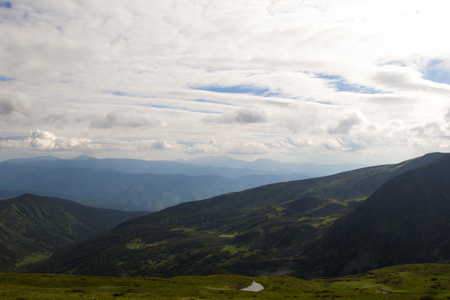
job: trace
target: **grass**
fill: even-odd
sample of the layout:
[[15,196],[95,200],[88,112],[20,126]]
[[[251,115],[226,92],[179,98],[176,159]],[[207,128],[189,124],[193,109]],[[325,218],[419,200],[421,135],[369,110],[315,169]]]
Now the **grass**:
[[[233,275],[193,276],[174,277],[169,279],[137,277],[107,277],[68,275],[36,274],[0,274],[0,299],[7,299],[94,299],[287,299],[291,298],[306,299],[450,299],[450,264],[421,264],[398,266],[380,269],[363,274],[336,278],[326,278],[311,280],[304,280],[287,276],[272,276],[252,277]],[[239,290],[250,285],[254,280],[263,285],[265,289],[257,293]]]
[[31,264],[43,261],[44,260],[49,256],[48,253],[36,253],[23,257],[21,261],[15,264],[15,267],[18,268]]

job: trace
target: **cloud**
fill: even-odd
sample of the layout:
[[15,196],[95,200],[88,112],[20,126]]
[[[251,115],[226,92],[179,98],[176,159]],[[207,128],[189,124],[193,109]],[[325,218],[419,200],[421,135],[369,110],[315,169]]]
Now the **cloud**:
[[351,114],[344,115],[336,126],[328,129],[328,133],[333,134],[347,134],[357,125],[361,124],[363,120],[361,116],[360,116],[356,113],[349,113]]
[[108,129],[115,128],[121,128],[125,129],[129,128],[131,129],[141,127],[146,127],[153,126],[159,123],[159,122],[155,120],[151,120],[145,117],[138,114],[128,113],[117,111],[106,114],[104,117],[92,117],[89,123],[92,128]]
[[[15,147],[20,144],[33,149],[83,149],[92,155],[112,153],[124,157],[165,153],[172,158],[205,153],[243,155],[254,153],[262,157],[282,158],[288,149],[299,157],[306,151],[329,154],[334,150],[337,158],[346,149],[363,152],[369,148],[380,156],[391,155],[386,147],[397,147],[399,153],[408,153],[412,144],[442,147],[448,138],[449,120],[442,112],[448,112],[450,40],[443,38],[450,23],[446,14],[450,4],[432,0],[425,2],[379,0],[375,6],[371,1],[230,0],[226,1],[135,1],[128,3],[117,1],[24,1],[4,1],[0,3],[0,30],[2,49],[0,53],[0,130],[2,146]],[[55,136],[28,136],[30,128],[44,128]],[[62,127],[74,137],[65,136]],[[430,136],[439,141],[431,145]]]
[[168,150],[176,148],[179,148],[180,146],[176,140],[172,139],[165,139],[161,140],[157,140],[152,143],[152,148],[157,149],[164,150]]
[[22,138],[5,138],[0,140],[0,147],[7,148],[25,148],[39,150],[61,150],[82,149],[86,147],[90,143],[90,139],[82,138],[69,137],[71,138],[57,137],[54,133],[37,129],[32,131],[28,137]]
[[249,155],[253,155],[269,153],[272,147],[265,144],[266,143],[256,142],[231,142],[227,141],[223,142],[219,142],[214,140],[204,143],[197,143],[192,146],[185,148],[186,153],[193,154],[201,154],[208,155],[220,153],[229,154]]
[[0,116],[8,122],[15,123],[21,123],[23,124],[28,123],[32,123],[35,112],[41,110],[37,103],[35,104],[30,101],[28,97],[22,94],[12,94],[8,95],[2,94],[4,95],[0,95]]
[[239,109],[231,113],[227,113],[217,116],[209,116],[202,119],[206,122],[227,123],[249,124],[254,123],[262,123],[267,121],[267,117],[265,112],[261,110],[255,109]]
[[411,128],[411,131],[415,133],[417,135],[423,137],[433,137],[435,138],[440,137],[444,135],[444,130],[443,132],[444,127],[440,124],[436,122],[428,122],[424,123],[415,125]]
[[220,151],[220,147],[217,142],[213,140],[206,143],[196,143],[192,146],[191,146],[186,149],[186,153],[193,154],[210,154],[219,153]]
[[24,142],[30,142],[31,147],[40,150],[66,150],[76,148],[85,147],[91,140],[84,138],[74,138],[76,137],[66,138],[57,137],[52,133],[47,131],[43,131],[38,129],[31,132],[31,137],[24,140]]
[[270,152],[270,148],[265,144],[260,142],[244,142],[242,143],[236,143],[231,145],[227,145],[225,146],[226,150],[226,153],[231,154],[250,155],[261,154],[265,154]]
[[448,109],[444,116],[444,120],[450,125],[450,109]]
[[374,81],[381,89],[392,92],[393,91],[397,91],[428,92],[433,91],[446,94],[450,92],[450,86],[445,84],[435,82],[423,79],[424,75],[420,72],[410,67],[394,65],[386,65],[379,68],[373,77]]
[[30,143],[32,147],[41,150],[48,150],[55,149],[56,147],[56,137],[54,134],[47,131],[42,131],[38,129],[38,130],[33,131],[31,134]]

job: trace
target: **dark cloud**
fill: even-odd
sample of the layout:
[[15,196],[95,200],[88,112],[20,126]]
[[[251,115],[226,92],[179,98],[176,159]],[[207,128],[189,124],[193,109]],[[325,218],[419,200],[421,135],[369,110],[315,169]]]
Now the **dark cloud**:
[[0,99],[0,114],[3,115],[7,115],[13,112],[14,111],[16,111],[16,109],[12,102],[10,100],[6,99]]
[[3,116],[8,122],[17,123],[23,123],[29,121],[36,110],[39,110],[38,103],[33,104],[25,97],[20,96],[16,96],[7,97],[2,95],[0,98],[0,116]]
[[328,133],[333,134],[348,134],[353,127],[361,123],[362,122],[362,118],[355,113],[351,113],[353,114],[346,115],[341,119],[336,127],[328,129]]
[[57,124],[55,125],[61,126],[65,124],[69,123],[69,119],[65,116],[67,115],[59,114],[51,114],[41,119],[44,121],[44,122],[52,124]]
[[441,126],[436,122],[425,122],[427,123],[419,124],[411,128],[411,131],[421,137],[438,137],[442,135],[443,133]]
[[258,123],[262,123],[267,121],[266,115],[264,111],[258,110],[245,109],[241,109],[231,113],[227,113],[219,116],[209,117],[203,119],[208,122],[227,123],[239,123],[243,124]]
[[90,126],[94,128],[108,129],[117,127],[122,128],[132,128],[145,127],[151,125],[149,120],[140,116],[119,112],[112,112],[103,117],[93,118],[90,122]]
[[444,119],[446,122],[450,124],[450,109],[448,109],[444,117]]

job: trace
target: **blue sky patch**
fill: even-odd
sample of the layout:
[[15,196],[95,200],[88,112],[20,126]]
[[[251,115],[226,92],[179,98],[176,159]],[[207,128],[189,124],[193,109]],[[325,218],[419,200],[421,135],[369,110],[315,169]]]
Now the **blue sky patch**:
[[328,84],[332,86],[333,86],[340,92],[349,92],[365,94],[377,94],[381,93],[381,91],[371,88],[363,86],[352,84],[347,83],[345,80],[339,80]]
[[450,71],[447,67],[446,69],[445,63],[441,60],[432,60],[427,66],[424,72],[423,71],[424,77],[425,79],[438,83],[450,84]]
[[2,7],[10,9],[12,8],[12,5],[10,1],[0,1],[0,8]]
[[349,83],[346,79],[341,76],[337,75],[332,75],[326,74],[318,73],[314,75],[317,77],[329,80],[328,86],[330,86],[334,88],[339,92],[350,92],[364,94],[378,94],[382,93],[381,91],[368,87]]
[[213,92],[220,93],[244,94],[250,94],[260,96],[268,97],[277,95],[276,93],[272,93],[271,94],[270,89],[244,85],[230,86],[221,86],[211,85],[213,86],[198,87],[194,87],[195,90],[200,90]]
[[222,112],[213,111],[205,110],[200,110],[190,109],[186,107],[178,107],[166,105],[158,104],[146,104],[143,106],[147,106],[149,107],[167,109],[180,110],[192,112],[206,113],[209,114],[222,114]]
[[215,104],[226,105],[231,105],[231,104],[223,102],[210,100],[204,99],[197,99],[193,101],[196,101],[194,102],[209,103]]
[[16,79],[9,77],[7,77],[0,75],[0,81],[12,81]]
[[125,92],[119,91],[106,91],[106,93],[107,93],[119,96],[135,96],[133,95]]

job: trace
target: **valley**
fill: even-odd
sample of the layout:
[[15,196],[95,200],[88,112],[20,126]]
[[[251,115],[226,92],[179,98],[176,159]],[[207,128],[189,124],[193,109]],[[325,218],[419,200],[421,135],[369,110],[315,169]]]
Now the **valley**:
[[[0,275],[0,282],[9,288],[1,291],[7,299],[22,289],[38,297],[93,297],[104,298],[119,297],[132,298],[149,297],[155,291],[158,299],[190,297],[196,299],[203,297],[220,299],[229,297],[246,299],[254,296],[240,290],[255,281],[263,285],[264,290],[258,293],[258,298],[275,299],[299,296],[306,299],[342,297],[351,298],[421,299],[447,297],[450,254],[450,154],[433,153],[396,164],[362,168],[326,176],[271,184],[216,196],[209,199],[185,202],[154,212],[131,212],[94,208],[58,198],[28,194],[0,201],[0,271],[13,273]],[[47,168],[50,173],[56,170]]]

